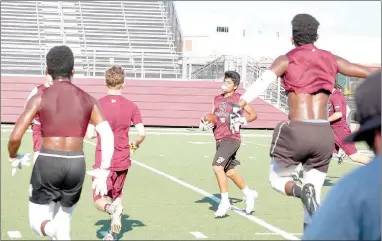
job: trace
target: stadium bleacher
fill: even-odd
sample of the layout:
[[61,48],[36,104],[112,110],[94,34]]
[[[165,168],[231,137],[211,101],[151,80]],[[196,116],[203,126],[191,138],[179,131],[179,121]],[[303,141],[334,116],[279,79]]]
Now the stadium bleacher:
[[111,64],[120,64],[130,71],[131,77],[150,78],[176,78],[180,77],[178,46],[173,32],[179,32],[170,22],[170,18],[176,18],[176,16],[169,17],[167,10],[169,4],[162,1],[94,1],[90,2],[82,1],[69,2],[37,1],[2,1],[1,28],[2,59],[1,64],[3,74],[42,74],[45,64],[44,55],[53,45],[64,44],[68,45],[73,49],[76,59],[76,73],[82,75],[102,76],[107,66]]

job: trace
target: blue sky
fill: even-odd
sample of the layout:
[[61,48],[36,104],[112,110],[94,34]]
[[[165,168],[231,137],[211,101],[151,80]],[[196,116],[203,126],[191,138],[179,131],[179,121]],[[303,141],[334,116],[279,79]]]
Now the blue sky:
[[229,24],[241,29],[245,29],[248,31],[256,31],[261,30],[265,33],[271,33],[280,32],[281,35],[290,35],[291,31],[290,21],[296,13],[308,13],[317,18],[320,23],[319,33],[323,34],[347,36],[360,36],[381,38],[381,1],[375,1],[303,1],[296,2],[272,1],[177,1],[175,3],[179,21],[184,35],[199,35],[208,34],[215,29],[217,25],[222,25]]

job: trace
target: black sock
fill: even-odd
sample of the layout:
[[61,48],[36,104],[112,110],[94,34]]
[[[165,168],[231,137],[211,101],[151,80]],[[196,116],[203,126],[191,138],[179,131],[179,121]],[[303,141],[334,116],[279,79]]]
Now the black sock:
[[294,184],[292,188],[292,195],[295,197],[300,198],[301,196],[302,190],[301,186],[297,185],[298,184]]

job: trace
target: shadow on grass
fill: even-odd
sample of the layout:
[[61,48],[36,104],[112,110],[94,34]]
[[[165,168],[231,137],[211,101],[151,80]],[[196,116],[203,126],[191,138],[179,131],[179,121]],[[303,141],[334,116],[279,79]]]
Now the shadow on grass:
[[[143,227],[146,225],[141,222],[142,221],[136,220],[128,219],[129,216],[125,215],[122,215],[122,219],[121,220],[122,224],[122,228],[120,232],[116,237],[117,240],[121,239],[125,233],[133,230],[134,228],[139,227]],[[105,235],[106,235],[110,228],[110,221],[109,219],[107,220],[100,220],[95,223],[96,226],[101,226],[99,230],[97,232],[97,236],[99,239],[103,239]]]

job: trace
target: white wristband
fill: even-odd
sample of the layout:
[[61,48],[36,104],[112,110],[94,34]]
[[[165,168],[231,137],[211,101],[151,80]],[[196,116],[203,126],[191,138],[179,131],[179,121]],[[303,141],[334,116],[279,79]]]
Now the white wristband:
[[104,121],[100,123],[95,127],[100,137],[102,158],[101,167],[102,168],[106,169],[110,167],[112,158],[114,153],[114,136],[111,128],[108,122]]

